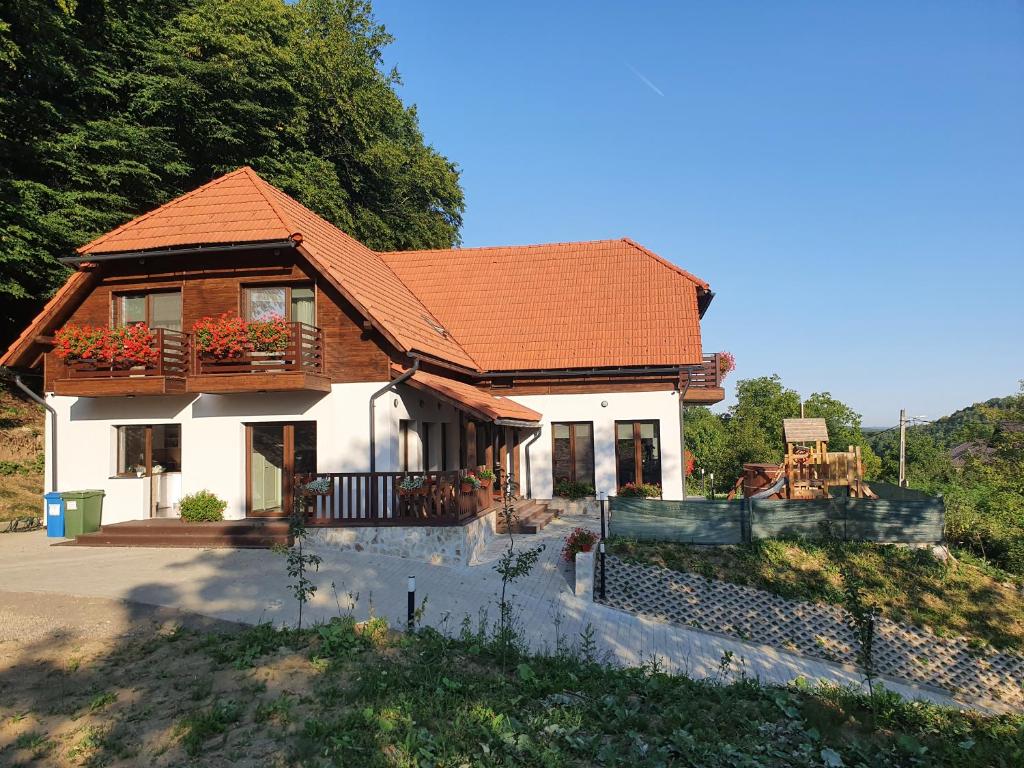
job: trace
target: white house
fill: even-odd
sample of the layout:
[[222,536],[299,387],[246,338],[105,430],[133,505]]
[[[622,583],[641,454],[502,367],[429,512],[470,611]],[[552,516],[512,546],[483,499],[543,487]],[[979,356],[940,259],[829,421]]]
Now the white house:
[[[327,527],[461,525],[490,511],[492,492],[461,492],[461,477],[487,467],[516,480],[521,497],[548,500],[562,491],[615,493],[627,483],[652,483],[669,500],[682,495],[681,406],[722,400],[719,357],[702,351],[700,321],[713,296],[708,284],[628,239],[526,246],[384,253],[370,250],[243,167],[87,243],[70,262],[77,270],[0,360],[0,364],[22,370],[42,368],[47,415],[47,490],[104,489],[104,523],[174,515],[181,496],[206,488],[226,500],[228,518],[281,516],[291,509],[296,474],[330,476],[333,489],[310,506],[311,520]],[[426,475],[427,492],[400,488],[408,475]]]

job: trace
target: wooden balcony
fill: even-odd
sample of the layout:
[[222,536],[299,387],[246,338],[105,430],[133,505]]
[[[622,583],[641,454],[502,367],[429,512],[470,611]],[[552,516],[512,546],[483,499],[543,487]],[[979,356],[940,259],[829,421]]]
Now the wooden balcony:
[[290,323],[291,329],[287,346],[282,350],[270,352],[246,351],[237,357],[217,358],[193,349],[187,385],[188,392],[219,394],[258,392],[310,391],[330,392],[331,379],[323,373],[322,335],[319,328],[296,322]]
[[688,387],[685,397],[687,403],[717,403],[724,399],[725,395],[722,385],[723,376],[721,366],[721,357],[719,353],[703,355],[701,367],[689,370],[688,375]]
[[84,397],[109,396],[137,396],[179,394],[185,393],[188,357],[188,336],[180,332],[157,328],[153,330],[154,337],[153,346],[158,352],[157,359],[153,363],[128,367],[121,365],[85,360],[68,361],[62,364],[53,381],[54,393],[58,395]]
[[[464,524],[495,504],[491,490],[483,488],[466,493],[461,492],[461,479],[469,470],[441,472],[319,473],[297,476],[296,483],[306,483],[313,479],[325,478],[331,481],[327,494],[309,497],[307,507],[307,524],[313,526],[428,526]],[[403,479],[410,476],[426,478],[422,488],[409,491],[400,488]]]

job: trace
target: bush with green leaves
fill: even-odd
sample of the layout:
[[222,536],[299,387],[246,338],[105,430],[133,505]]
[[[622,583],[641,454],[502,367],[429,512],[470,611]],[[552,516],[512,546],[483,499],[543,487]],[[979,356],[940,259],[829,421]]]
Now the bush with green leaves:
[[567,480],[560,480],[555,487],[555,495],[566,499],[575,500],[595,495],[595,490],[593,486],[587,483]]
[[661,496],[662,491],[660,486],[656,484],[644,483],[627,483],[618,489],[618,496],[623,497],[646,498],[657,498]]
[[208,490],[202,490],[183,497],[180,503],[180,518],[186,522],[213,522],[223,520],[223,513],[228,503]]

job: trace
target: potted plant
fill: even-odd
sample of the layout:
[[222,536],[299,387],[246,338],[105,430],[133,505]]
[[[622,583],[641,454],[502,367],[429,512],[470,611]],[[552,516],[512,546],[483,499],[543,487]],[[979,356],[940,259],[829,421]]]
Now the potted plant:
[[246,335],[253,350],[263,357],[271,357],[286,350],[292,335],[292,329],[281,315],[275,314],[246,324]]
[[735,357],[732,353],[725,351],[719,353],[719,365],[720,377],[723,381],[729,373],[735,369],[736,365]]
[[196,348],[202,356],[217,359],[228,359],[240,357],[251,348],[251,342],[248,335],[247,324],[243,319],[230,313],[224,313],[217,317],[204,317],[193,325],[193,341]]
[[54,336],[55,345],[54,350],[60,359],[70,363],[87,362],[119,369],[127,369],[154,364],[160,355],[155,343],[156,335],[144,322],[125,327],[119,328],[69,324],[58,330]]
[[495,478],[495,473],[490,468],[485,468],[480,470],[477,476],[481,487],[485,489],[490,489],[493,485]]
[[567,562],[575,562],[577,553],[584,552],[591,552],[598,540],[598,535],[594,532],[581,527],[576,527],[566,538],[561,554],[562,558]]
[[461,478],[460,489],[463,494],[470,494],[481,488],[481,483],[477,476],[471,473]]
[[399,496],[407,496],[420,493],[424,485],[424,478],[420,475],[406,475],[399,484]]

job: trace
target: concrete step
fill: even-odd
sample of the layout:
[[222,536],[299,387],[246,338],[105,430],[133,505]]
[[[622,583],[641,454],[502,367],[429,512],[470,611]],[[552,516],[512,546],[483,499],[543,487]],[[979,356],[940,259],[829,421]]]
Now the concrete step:
[[[513,532],[531,534],[535,534],[541,530],[556,516],[556,512],[548,509],[547,504],[531,500],[524,500],[516,505],[517,518],[513,526]],[[508,531],[499,513],[496,529],[498,533],[507,533]]]
[[75,541],[75,546],[102,547],[200,548],[223,548],[268,549],[277,544],[288,545],[287,536],[281,537],[242,535],[231,537],[213,537],[162,535],[148,535],[140,534],[133,536],[106,536],[100,532],[78,536]]

